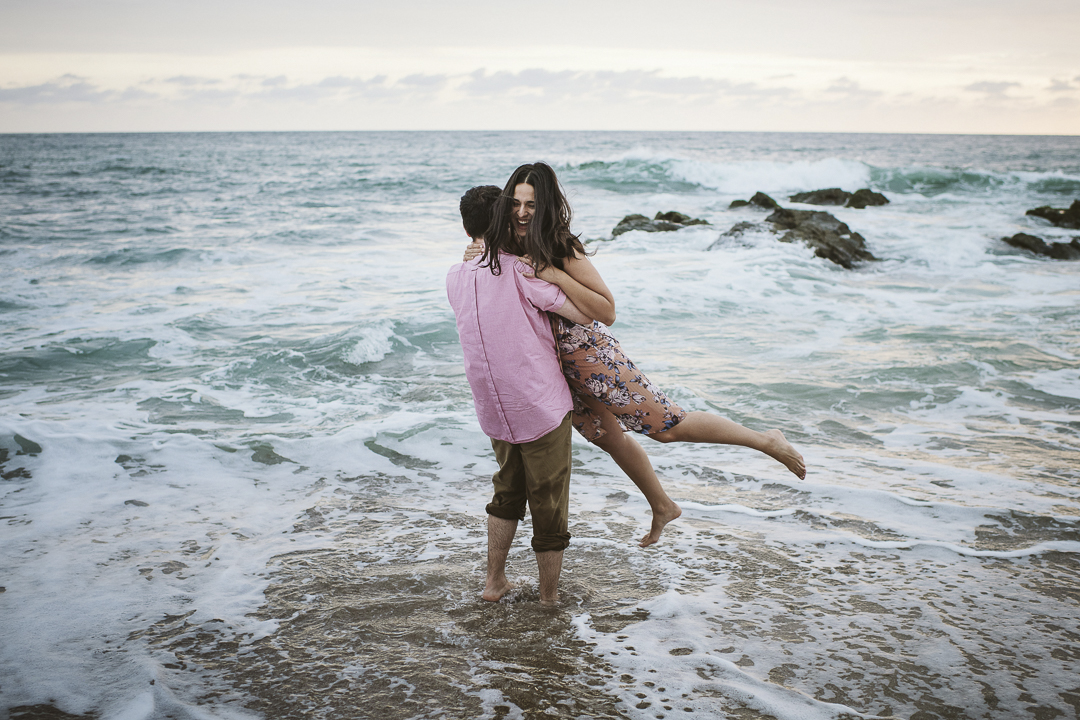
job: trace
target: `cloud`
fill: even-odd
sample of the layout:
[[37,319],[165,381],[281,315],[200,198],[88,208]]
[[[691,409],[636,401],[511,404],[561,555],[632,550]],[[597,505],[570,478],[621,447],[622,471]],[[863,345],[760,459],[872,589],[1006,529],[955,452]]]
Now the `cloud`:
[[652,93],[657,95],[680,96],[684,97],[729,95],[736,96],[771,96],[791,94],[793,91],[787,88],[763,88],[755,83],[733,83],[724,79],[703,78],[698,76],[680,77],[661,77],[654,73],[642,73],[635,77],[628,75],[616,84],[627,90]]
[[473,72],[458,86],[459,90],[474,98],[504,98],[558,100],[585,100],[622,101],[660,97],[673,100],[692,100],[713,99],[723,96],[755,96],[766,97],[790,95],[794,92],[789,88],[766,88],[754,83],[733,83],[727,80],[694,76],[672,77],[661,76],[658,71],[551,71],[534,68],[516,72],[501,71],[489,74],[484,69]]
[[159,94],[146,91],[139,88],[129,87],[115,96],[117,100],[121,102],[142,101],[157,99],[161,97]]
[[438,89],[446,85],[448,78],[444,75],[436,75],[415,74],[404,77],[397,81],[399,85],[421,88]]
[[86,78],[70,74],[66,74],[53,81],[36,85],[11,88],[0,88],[0,102],[11,102],[25,104],[49,104],[75,102],[93,103],[111,100],[115,95],[113,91],[102,90],[88,82]]
[[[354,115],[369,118],[436,118],[430,122],[467,125],[466,113],[481,107],[494,123],[506,124],[522,112],[569,125],[579,115],[605,118],[611,126],[645,116],[653,125],[678,124],[686,118],[704,118],[697,123],[706,128],[712,116],[726,116],[729,110],[751,120],[739,121],[752,128],[777,116],[806,117],[840,106],[881,114],[884,127],[892,127],[888,107],[926,113],[927,93],[899,94],[863,86],[858,79],[834,73],[832,80],[818,85],[810,80],[761,79],[756,82],[691,74],[673,75],[660,70],[554,70],[535,67],[518,71],[478,70],[460,73],[416,73],[404,75],[311,75],[301,78],[295,74],[234,74],[231,69],[218,76],[163,73],[126,84],[110,84],[103,80],[73,73],[35,84],[0,86],[0,115],[11,115],[12,106],[37,107],[42,116],[94,109],[104,115],[123,117],[127,108],[172,117],[200,115],[199,108],[214,108],[213,117],[248,118],[304,117],[302,124],[315,126],[332,116],[347,124]],[[953,92],[946,102],[952,112],[985,113],[986,104],[1020,106],[1024,87],[1033,92],[1024,108],[1044,110],[1045,117],[1067,116],[1076,106],[1064,101],[1080,97],[1080,82],[1052,73],[1018,82],[985,80],[966,85],[966,93]],[[832,128],[830,117],[814,115],[816,127]],[[400,120],[369,120],[390,125]]]
[[430,99],[448,84],[449,78],[444,75],[415,74],[391,82],[386,75],[379,75],[369,78],[330,76],[316,82],[288,85],[283,77],[262,81],[262,91],[247,94],[247,96],[264,100],[316,101],[333,98],[341,100],[361,99],[370,100],[403,99]]
[[210,78],[195,77],[195,76],[180,75],[165,79],[164,82],[188,87],[192,86],[220,84],[221,80]]
[[235,75],[225,80],[213,78],[182,75],[156,80],[141,81],[136,86],[120,89],[102,88],[84,77],[69,74],[45,83],[18,87],[0,88],[0,103],[36,104],[83,103],[103,105],[152,100],[195,102],[219,105],[246,99],[265,101],[313,102],[329,99],[345,100],[430,99],[449,85],[451,78],[441,74],[415,74],[391,82],[385,74],[367,78],[331,76],[314,82],[290,84],[286,75],[273,76]]
[[351,78],[340,76],[334,76],[325,78],[317,84],[319,87],[328,88],[348,88],[362,90],[377,86],[385,85],[387,79],[387,75],[379,75],[369,79]]
[[1002,82],[982,81],[968,85],[963,89],[967,91],[984,93],[989,96],[1006,97],[1006,91],[1013,87],[1021,87],[1020,83],[1012,82]]
[[460,87],[466,94],[475,97],[505,96],[511,94],[520,94],[524,91],[536,91],[542,94],[549,90],[555,93],[571,92],[578,73],[571,71],[554,72],[540,69],[529,69],[516,73],[505,71],[500,71],[489,75],[486,70],[481,69],[471,73]]
[[862,88],[859,83],[845,76],[834,80],[832,85],[826,88],[825,92],[829,93],[845,95],[849,97],[862,97],[866,98],[880,96],[883,92]]
[[217,104],[229,103],[234,101],[239,98],[242,94],[239,90],[235,89],[201,88],[198,89],[185,91],[182,96],[185,101],[196,101]]

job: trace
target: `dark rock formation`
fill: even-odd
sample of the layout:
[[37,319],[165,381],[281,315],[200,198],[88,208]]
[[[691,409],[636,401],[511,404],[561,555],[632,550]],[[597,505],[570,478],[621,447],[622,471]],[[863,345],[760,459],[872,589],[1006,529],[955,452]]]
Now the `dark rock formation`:
[[850,230],[848,226],[827,212],[794,210],[779,208],[765,219],[778,228],[787,232],[778,239],[783,242],[800,241],[814,249],[816,255],[829,260],[848,269],[852,269],[857,262],[878,260],[865,247],[865,239],[860,235]]
[[778,239],[783,242],[800,241],[814,249],[816,255],[851,270],[858,262],[878,260],[865,248],[865,239],[829,213],[820,211],[804,211],[779,208],[766,218],[767,226],[748,222],[738,222],[719,237],[708,249],[712,250],[727,246],[747,232],[767,228],[774,232],[787,231]]
[[671,222],[684,226],[701,225],[710,225],[708,221],[696,218],[692,218],[682,213],[675,211],[670,211],[665,213],[658,212],[655,216],[653,220]]
[[755,223],[745,221],[737,223],[724,233],[721,234],[721,237],[739,237],[746,232],[760,228],[761,226]]
[[1004,242],[1014,247],[1026,250],[1035,254],[1062,260],[1080,260],[1080,237],[1073,238],[1071,242],[1052,242],[1048,243],[1038,237],[1023,233],[1019,233],[1011,237],[1003,238]]
[[796,194],[788,197],[791,201],[808,204],[821,205],[844,206],[858,209],[862,209],[868,206],[875,206],[887,204],[889,200],[883,195],[865,188],[852,193],[843,190],[839,188],[829,188]]
[[761,225],[755,223],[743,221],[735,224],[727,231],[721,234],[706,250],[712,250],[730,245],[734,241],[741,237],[745,232],[762,229]]
[[624,217],[612,230],[613,237],[634,230],[641,230],[647,232],[655,232],[672,231],[680,229],[683,226],[673,222],[651,220],[645,216],[638,214],[633,214]]
[[736,200],[729,205],[729,209],[732,209],[749,205],[754,205],[766,209],[774,210],[780,207],[778,203],[769,196],[759,191],[755,193],[753,197],[748,201]]
[[862,209],[868,206],[881,206],[889,203],[888,199],[880,193],[864,188],[853,193],[846,203],[846,207],[857,209]]
[[800,193],[789,196],[789,201],[801,203],[819,205],[826,205],[843,206],[851,196],[852,194],[839,188],[830,188]]
[[638,214],[626,215],[612,231],[612,237],[634,230],[640,230],[646,232],[661,232],[674,231],[691,225],[709,225],[707,221],[690,217],[684,214],[674,211],[664,213],[657,213],[655,218],[651,220],[645,216]]
[[1048,220],[1054,225],[1060,227],[1074,229],[1080,229],[1080,200],[1074,200],[1069,209],[1060,209],[1044,206],[1026,211],[1026,215],[1036,216]]

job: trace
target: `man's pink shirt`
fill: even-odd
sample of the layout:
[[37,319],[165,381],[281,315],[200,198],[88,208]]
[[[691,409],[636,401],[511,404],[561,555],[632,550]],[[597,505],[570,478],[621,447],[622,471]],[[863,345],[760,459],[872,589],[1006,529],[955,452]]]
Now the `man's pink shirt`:
[[562,372],[547,312],[560,310],[567,298],[556,285],[521,274],[529,268],[514,255],[500,252],[501,275],[493,275],[488,267],[480,265],[480,258],[453,266],[447,276],[447,295],[454,311],[463,352],[466,375],[471,387],[478,419],[482,430],[491,438],[519,444],[538,439],[558,427],[572,407],[571,395]]

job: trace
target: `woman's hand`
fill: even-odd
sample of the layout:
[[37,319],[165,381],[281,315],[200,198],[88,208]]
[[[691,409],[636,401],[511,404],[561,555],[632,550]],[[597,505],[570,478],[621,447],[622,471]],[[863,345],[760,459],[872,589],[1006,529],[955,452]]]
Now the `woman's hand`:
[[559,270],[553,266],[549,266],[538,274],[534,271],[535,266],[531,258],[527,255],[522,255],[519,259],[531,269],[522,273],[524,277],[531,278],[535,277],[553,284],[558,284],[559,276]]
[[468,262],[482,254],[484,251],[484,243],[480,241],[472,241],[467,247],[463,258],[463,262]]

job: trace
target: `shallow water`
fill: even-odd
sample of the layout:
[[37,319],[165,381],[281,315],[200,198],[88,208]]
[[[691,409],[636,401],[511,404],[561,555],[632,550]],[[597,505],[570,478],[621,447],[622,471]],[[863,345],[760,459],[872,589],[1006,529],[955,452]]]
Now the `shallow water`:
[[[447,717],[1019,718],[1073,717],[1080,711],[1080,512],[1077,453],[1080,448],[1080,264],[1037,260],[999,241],[1021,230],[1059,241],[1076,235],[1023,215],[1028,208],[1080,199],[1080,139],[1052,138],[636,133],[292,133],[282,134],[0,136],[0,507],[0,713],[20,718]],[[511,577],[521,586],[500,604],[480,602],[492,452],[476,423],[442,279],[464,246],[456,200],[469,185],[502,182],[517,163],[541,157],[555,164],[620,312],[613,330],[630,357],[687,409],[716,411],[755,429],[781,428],[809,461],[805,483],[749,449],[643,443],[684,514],[652,549],[635,546],[648,526],[647,504],[604,454],[576,438],[571,530],[559,609],[540,607],[526,521],[511,556]],[[765,215],[727,205],[761,189],[785,204],[788,193],[831,186],[877,188],[892,200],[884,208],[825,208],[863,235],[880,262],[847,272],[760,231],[707,250],[728,226]],[[609,235],[623,214],[678,210],[713,223],[672,233]]]

